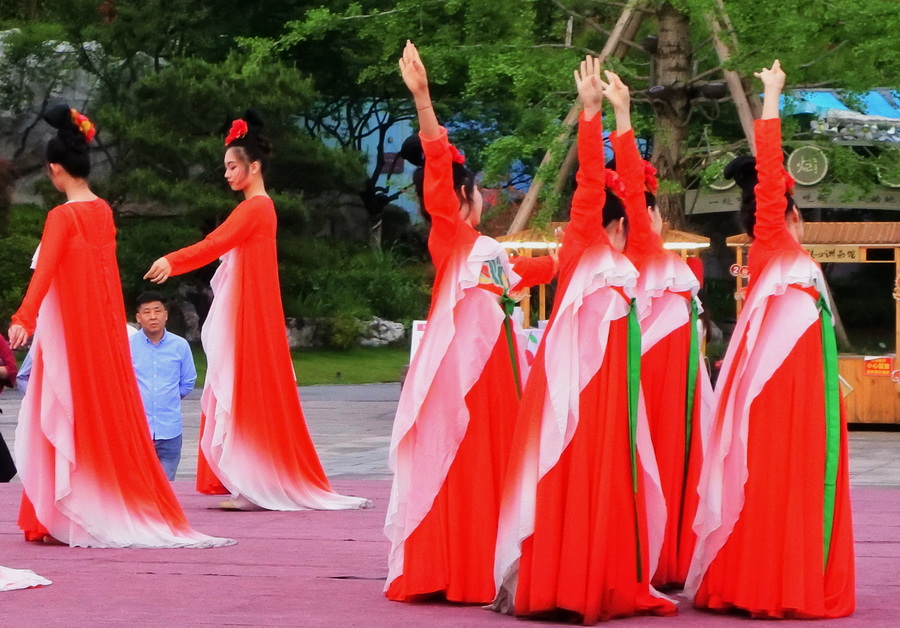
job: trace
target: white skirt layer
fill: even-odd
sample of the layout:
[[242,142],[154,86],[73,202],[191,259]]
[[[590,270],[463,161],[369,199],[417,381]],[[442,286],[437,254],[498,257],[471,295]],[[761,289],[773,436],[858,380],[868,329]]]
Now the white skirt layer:
[[74,440],[75,420],[66,343],[58,291],[54,282],[41,306],[33,344],[33,371],[20,411],[15,443],[16,466],[26,494],[33,506],[38,520],[56,540],[74,547],[134,548],[211,547],[235,544],[232,540],[213,537],[191,530],[175,529],[166,519],[130,507],[121,494],[104,485],[103,480],[77,463]]
[[22,569],[14,569],[0,566],[0,592],[50,585],[51,581],[37,574],[30,570]]

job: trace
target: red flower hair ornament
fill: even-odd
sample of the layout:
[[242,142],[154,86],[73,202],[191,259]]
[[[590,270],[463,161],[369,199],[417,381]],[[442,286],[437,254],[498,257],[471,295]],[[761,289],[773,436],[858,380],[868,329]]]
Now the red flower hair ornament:
[[785,183],[785,190],[788,195],[793,196],[794,192],[795,183],[795,179],[789,174],[787,170],[783,170],[783,175]]
[[245,136],[248,132],[248,125],[246,121],[242,119],[237,119],[232,122],[232,124],[228,134],[225,139],[225,145],[228,146],[235,141]]
[[626,187],[624,182],[617,172],[613,170],[607,169],[605,171],[605,185],[614,195],[620,199],[624,199],[626,192]]
[[466,160],[465,156],[462,154],[460,152],[456,146],[450,143],[450,152],[452,161],[461,165],[464,165]]
[[87,116],[79,113],[76,109],[72,108],[70,109],[72,122],[79,131],[85,138],[86,142],[90,145],[96,134],[96,128]]
[[658,170],[648,161],[643,161],[645,183],[646,191],[654,195],[656,194],[659,184],[657,177]]

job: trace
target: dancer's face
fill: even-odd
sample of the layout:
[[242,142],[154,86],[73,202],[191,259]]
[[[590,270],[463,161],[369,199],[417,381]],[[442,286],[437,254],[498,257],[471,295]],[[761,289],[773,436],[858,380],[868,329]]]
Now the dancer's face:
[[663,226],[663,220],[660,212],[656,206],[648,206],[648,212],[650,217],[651,227],[653,231],[657,234],[661,234]]
[[464,186],[460,186],[460,194],[464,201],[461,206],[460,210],[463,220],[472,227],[477,227],[480,223],[483,207],[483,196],[478,186],[474,186],[471,199],[467,199],[467,194]]
[[225,171],[224,175],[231,189],[235,191],[240,191],[246,188],[254,177],[259,175],[261,166],[260,162],[249,162],[246,154],[242,147],[233,147],[226,150],[224,161]]

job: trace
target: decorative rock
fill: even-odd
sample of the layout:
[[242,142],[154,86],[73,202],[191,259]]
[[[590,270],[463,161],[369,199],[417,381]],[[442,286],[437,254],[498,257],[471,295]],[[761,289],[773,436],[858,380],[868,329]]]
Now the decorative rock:
[[395,343],[401,340],[405,337],[405,332],[403,324],[379,318],[373,318],[372,320],[363,324],[365,331],[365,337],[359,339],[360,346],[383,346]]
[[323,343],[319,333],[318,328],[314,321],[310,319],[288,317],[286,320],[286,332],[290,349],[321,347]]

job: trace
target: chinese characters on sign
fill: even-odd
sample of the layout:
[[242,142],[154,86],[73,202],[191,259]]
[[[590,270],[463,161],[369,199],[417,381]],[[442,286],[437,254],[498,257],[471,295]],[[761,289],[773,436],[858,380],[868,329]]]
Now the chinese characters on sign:
[[798,184],[808,186],[821,182],[828,170],[828,160],[824,152],[817,147],[808,145],[797,148],[792,152],[788,159],[787,170],[791,174]]
[[808,249],[813,259],[820,263],[825,262],[855,262],[864,261],[861,255],[858,247],[835,246],[829,247],[811,247]]
[[864,372],[866,376],[887,377],[891,377],[893,369],[893,361],[891,357],[876,357],[866,356],[864,359]]

